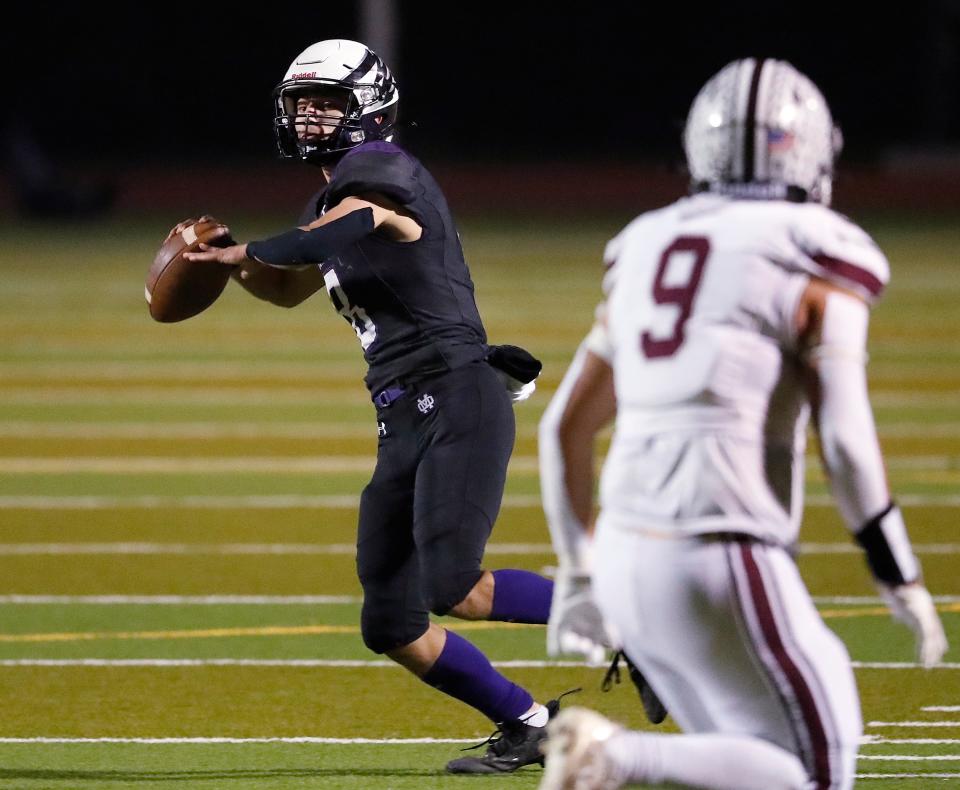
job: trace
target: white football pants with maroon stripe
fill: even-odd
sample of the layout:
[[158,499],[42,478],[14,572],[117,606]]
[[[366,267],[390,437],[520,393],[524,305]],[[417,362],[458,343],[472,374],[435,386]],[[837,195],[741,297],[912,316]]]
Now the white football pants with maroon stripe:
[[[615,626],[630,658],[636,663],[684,733],[697,734],[698,750],[684,753],[682,736],[659,736],[675,743],[657,753],[657,776],[632,776],[634,780],[688,782],[699,787],[763,786],[758,772],[757,782],[750,781],[752,750],[746,749],[739,763],[731,752],[738,739],[719,738],[711,754],[708,734],[747,736],[780,747],[785,773],[799,758],[808,775],[807,787],[823,790],[852,787],[862,726],[858,695],[847,649],[820,618],[794,563],[784,549],[756,542],[724,539],[720,536],[683,538],[613,526],[601,516],[597,530],[594,571],[596,598],[606,619]],[[726,775],[732,760],[737,766],[738,778]],[[698,763],[692,773],[689,764],[694,752]],[[769,777],[770,766],[756,766]]]

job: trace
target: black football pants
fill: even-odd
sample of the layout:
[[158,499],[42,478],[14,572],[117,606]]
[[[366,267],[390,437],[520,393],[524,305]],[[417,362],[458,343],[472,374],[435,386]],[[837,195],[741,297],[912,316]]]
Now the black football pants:
[[447,373],[407,386],[405,394],[388,406],[376,409],[380,432],[376,469],[361,498],[356,563],[364,593],[361,626],[364,643],[379,654],[410,643],[426,633],[430,613],[443,614],[462,601],[480,578],[483,552],[501,503],[508,462],[516,435],[512,402],[498,376],[486,362],[475,362]]

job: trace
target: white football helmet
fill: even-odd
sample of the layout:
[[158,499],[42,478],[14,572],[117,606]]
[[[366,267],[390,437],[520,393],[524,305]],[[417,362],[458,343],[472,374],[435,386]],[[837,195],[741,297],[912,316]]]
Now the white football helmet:
[[831,200],[834,161],[842,146],[842,138],[823,96],[813,82],[787,62],[779,60],[746,58],[729,63],[704,85],[691,106],[684,133],[684,147],[694,191],[710,190],[747,197],[817,201],[828,206]]
[[[350,149],[366,141],[391,139],[397,119],[399,94],[391,72],[377,54],[361,43],[342,39],[319,41],[305,49],[291,64],[282,81],[274,90],[275,113],[274,128],[280,155],[322,164],[334,161]],[[299,140],[296,131],[297,96],[320,90],[341,93],[346,100],[347,107],[344,117],[336,119],[337,132],[328,138]]]

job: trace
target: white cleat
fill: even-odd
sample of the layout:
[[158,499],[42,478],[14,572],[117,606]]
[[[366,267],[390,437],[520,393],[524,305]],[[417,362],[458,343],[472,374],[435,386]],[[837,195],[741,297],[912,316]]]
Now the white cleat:
[[604,742],[623,728],[595,712],[581,707],[572,707],[560,713],[548,726],[546,742],[540,746],[545,755],[545,768],[539,790],[615,790],[623,785],[616,777],[612,761],[603,747]]

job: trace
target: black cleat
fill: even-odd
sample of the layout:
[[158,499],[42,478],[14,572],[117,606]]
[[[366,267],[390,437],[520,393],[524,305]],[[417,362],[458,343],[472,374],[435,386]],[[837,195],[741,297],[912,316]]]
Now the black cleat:
[[615,683],[620,684],[619,660],[622,658],[626,663],[631,680],[637,689],[645,713],[648,719],[652,724],[657,725],[663,722],[667,715],[667,710],[657,695],[638,668],[633,663],[622,649],[614,654],[611,665],[607,671],[602,684],[602,691],[609,691]]
[[[533,764],[544,765],[544,756],[540,749],[541,742],[545,741],[547,728],[530,726],[518,718],[499,723],[497,730],[483,743],[467,748],[474,749],[489,744],[486,753],[480,757],[463,757],[452,760],[445,766],[448,772],[458,774],[487,774],[510,773],[524,766]],[[561,697],[572,692],[567,692],[556,699],[546,702],[549,719],[553,719],[559,710]]]

